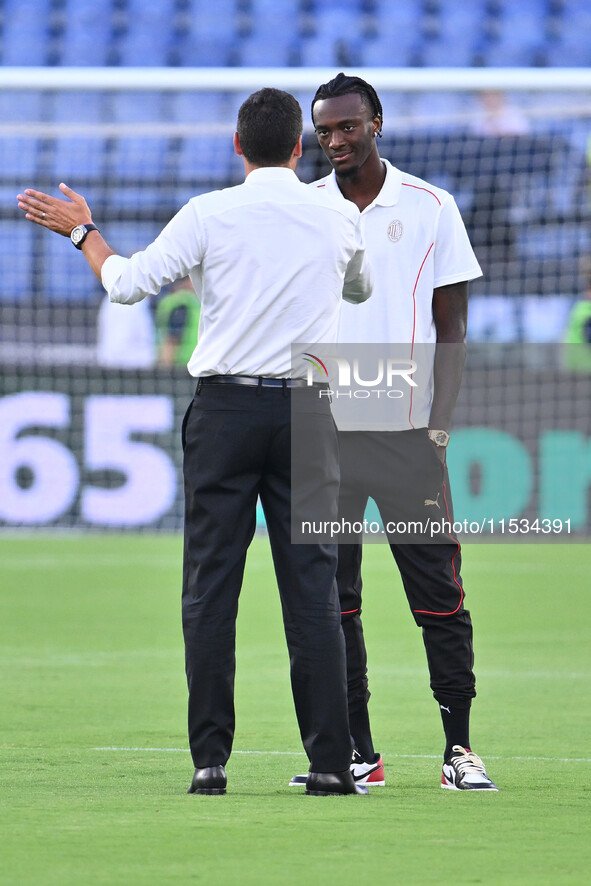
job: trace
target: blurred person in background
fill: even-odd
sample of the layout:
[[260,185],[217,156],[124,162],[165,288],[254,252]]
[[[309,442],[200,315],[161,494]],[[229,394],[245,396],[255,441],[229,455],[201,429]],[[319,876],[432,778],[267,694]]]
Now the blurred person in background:
[[479,109],[472,125],[473,132],[478,135],[489,136],[511,136],[528,134],[531,127],[527,117],[515,103],[509,102],[505,93],[500,90],[484,90],[476,93]]
[[584,294],[573,306],[569,315],[564,336],[563,361],[564,368],[570,371],[585,373],[591,373],[591,257],[585,255],[580,264],[580,271],[583,282]]
[[122,369],[150,369],[156,364],[156,334],[154,321],[151,309],[147,301],[138,302],[131,311],[125,306],[112,303],[107,294],[100,302],[97,318],[96,360],[98,365],[105,368]]
[[189,277],[185,277],[173,283],[168,292],[160,298],[156,307],[155,316],[158,351],[158,362],[164,366],[176,365],[187,366],[197,343],[201,307]]

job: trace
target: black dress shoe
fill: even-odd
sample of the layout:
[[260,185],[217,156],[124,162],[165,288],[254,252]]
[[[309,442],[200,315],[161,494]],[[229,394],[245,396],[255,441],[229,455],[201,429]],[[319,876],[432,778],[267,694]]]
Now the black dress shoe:
[[349,768],[342,772],[332,772],[326,773],[310,772],[307,778],[306,785],[306,794],[317,796],[344,795],[352,794],[365,795],[369,794],[369,790],[364,787],[356,785]]
[[201,768],[196,768],[194,774],[191,785],[188,790],[188,794],[215,795],[220,795],[226,793],[227,778],[224,765]]

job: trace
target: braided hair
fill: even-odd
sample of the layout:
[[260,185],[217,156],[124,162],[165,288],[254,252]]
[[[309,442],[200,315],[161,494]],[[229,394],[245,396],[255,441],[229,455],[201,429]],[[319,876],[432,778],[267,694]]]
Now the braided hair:
[[383,124],[383,111],[381,103],[376,91],[371,85],[361,78],[353,76],[348,76],[341,72],[337,76],[327,83],[320,85],[312,101],[311,110],[313,116],[314,105],[317,101],[337,97],[348,94],[355,93],[360,95],[364,104],[369,108],[373,116],[380,119],[380,130],[377,134],[382,137],[381,128]]

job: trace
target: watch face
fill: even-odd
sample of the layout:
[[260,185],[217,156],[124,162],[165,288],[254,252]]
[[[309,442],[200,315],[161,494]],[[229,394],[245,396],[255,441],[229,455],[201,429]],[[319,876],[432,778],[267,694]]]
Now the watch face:
[[86,233],[86,228],[82,225],[77,225],[72,231],[70,236],[72,241],[75,245],[79,243],[84,237]]
[[445,431],[441,430],[439,431],[429,431],[429,437],[437,446],[442,447],[447,446],[449,439],[449,434]]

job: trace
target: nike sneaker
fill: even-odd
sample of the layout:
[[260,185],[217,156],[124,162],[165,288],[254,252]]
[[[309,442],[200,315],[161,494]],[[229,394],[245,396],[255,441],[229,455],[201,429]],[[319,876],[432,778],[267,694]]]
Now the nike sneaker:
[[[350,767],[354,782],[358,785],[371,787],[384,786],[385,782],[383,762],[381,755],[377,754],[373,762],[368,762],[363,759],[356,749],[353,752],[351,765]],[[306,786],[307,774],[305,775],[296,775],[289,781],[289,786]]]

